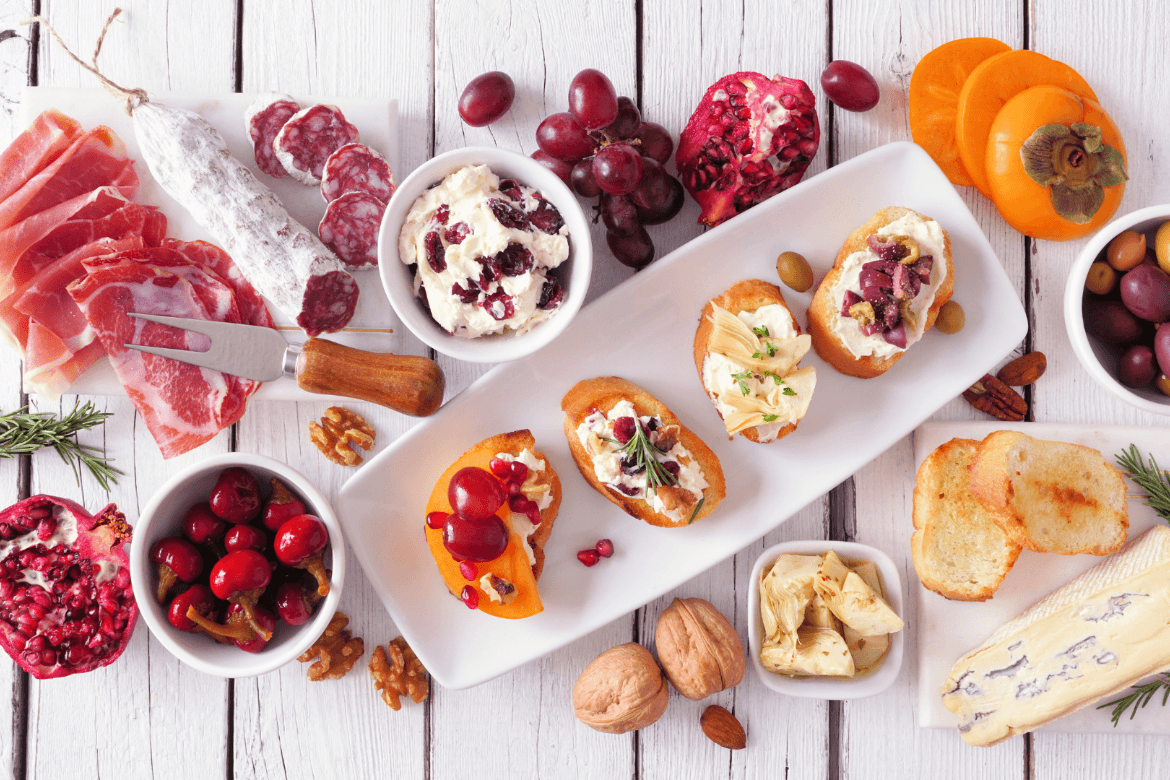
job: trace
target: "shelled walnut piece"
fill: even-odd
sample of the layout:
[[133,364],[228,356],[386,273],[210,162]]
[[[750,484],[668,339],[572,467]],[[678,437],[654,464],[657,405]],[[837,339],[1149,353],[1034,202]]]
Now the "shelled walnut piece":
[[318,658],[309,668],[308,676],[311,681],[318,681],[324,679],[340,679],[352,669],[358,659],[364,652],[364,644],[362,639],[352,637],[352,632],[346,629],[349,619],[344,613],[336,612],[324,632],[316,642],[297,659],[304,664]]
[[376,647],[369,663],[369,672],[374,681],[375,688],[381,693],[383,701],[396,712],[401,708],[401,696],[406,695],[416,704],[424,702],[429,694],[429,684],[426,670],[403,637],[399,636],[390,642],[386,648]]
[[327,409],[320,423],[309,421],[310,439],[329,460],[340,465],[360,465],[363,461],[361,455],[353,449],[351,445],[356,445],[367,451],[372,447],[376,435],[374,429],[357,413],[341,407],[334,406]]

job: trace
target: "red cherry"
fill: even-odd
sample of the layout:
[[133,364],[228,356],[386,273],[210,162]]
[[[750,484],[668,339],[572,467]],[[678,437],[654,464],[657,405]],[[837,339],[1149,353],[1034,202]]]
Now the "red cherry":
[[484,562],[493,560],[501,555],[507,547],[509,536],[508,529],[500,518],[494,514],[485,521],[470,522],[457,515],[451,515],[444,525],[443,542],[446,549],[455,559]]
[[577,557],[580,562],[587,567],[591,567],[595,565],[599,562],[600,558],[598,551],[595,549],[586,549],[578,552]]
[[295,516],[305,513],[306,509],[304,503],[291,492],[284,483],[274,477],[271,481],[272,494],[265,506],[262,516],[262,524],[271,531],[277,531],[283,522]]
[[205,585],[195,584],[174,598],[169,606],[167,616],[171,625],[180,631],[189,632],[195,632],[199,628],[196,623],[187,617],[189,609],[193,608],[204,617],[208,617],[214,612],[215,608],[212,591]]
[[192,542],[196,544],[205,544],[223,537],[227,524],[213,513],[208,503],[204,502],[190,507],[184,516],[181,526],[183,535]]
[[236,525],[231,528],[224,537],[224,545],[227,552],[247,549],[263,551],[267,543],[267,538],[263,531],[254,526],[248,525]]
[[158,567],[159,582],[157,592],[157,597],[160,603],[165,603],[167,594],[178,581],[191,582],[203,571],[203,561],[198,551],[191,543],[180,537],[166,537],[156,542],[151,549],[151,559]]
[[210,508],[217,516],[232,523],[245,523],[250,521],[260,513],[261,505],[259,486],[254,476],[245,469],[238,467],[230,467],[221,473],[210,495]]
[[291,582],[285,582],[278,587],[275,598],[275,606],[279,618],[289,625],[298,626],[308,621],[311,616],[312,607],[307,598],[304,590],[299,584]]
[[612,541],[608,539],[600,539],[596,545],[596,549],[599,555],[604,558],[608,558],[612,556],[614,552],[614,549]]
[[457,514],[465,520],[473,522],[487,520],[498,510],[505,500],[506,493],[499,480],[486,470],[476,467],[466,467],[456,472],[448,485],[448,501]]
[[462,589],[460,598],[468,608],[474,610],[478,608],[479,598],[478,593],[474,587],[470,585],[467,585]]

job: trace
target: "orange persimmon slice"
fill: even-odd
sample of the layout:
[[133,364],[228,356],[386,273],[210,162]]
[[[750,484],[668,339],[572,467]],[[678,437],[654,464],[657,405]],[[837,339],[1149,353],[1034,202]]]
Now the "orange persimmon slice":
[[913,140],[927,151],[953,184],[964,186],[974,186],[962,163],[956,143],[956,116],[960,93],[967,78],[978,65],[994,55],[1011,51],[1008,45],[996,39],[979,37],[958,39],[939,46],[925,55],[914,68],[909,91],[909,120]]
[[1071,240],[1090,234],[1108,222],[1119,207],[1124,191],[1126,156],[1123,140],[1116,125],[1095,101],[1058,87],[1039,86],[1023,91],[1008,101],[993,121],[986,150],[985,168],[993,200],[1006,221],[1022,234],[1046,240]]
[[[515,530],[511,531],[508,544],[504,552],[494,560],[475,564],[478,578],[490,573],[507,580],[516,587],[518,597],[509,604],[501,604],[491,600],[477,582],[468,582],[463,576],[458,563],[444,547],[442,529],[431,529],[423,522],[427,543],[448,590],[457,597],[465,585],[471,585],[479,591],[478,610],[500,618],[519,619],[542,612],[543,607],[537,588],[537,578],[543,562],[543,549],[536,551],[537,566],[529,565],[525,542]],[[491,437],[473,446],[445,470],[436,483],[426,507],[426,514],[437,511],[449,514],[453,511],[446,492],[451,479],[461,468],[473,466],[488,470],[491,459],[500,452],[516,455],[526,448],[544,462],[552,481],[550,490],[552,502],[541,514],[541,523],[535,535],[542,543],[547,537],[558,512],[561,499],[560,481],[547,458],[535,448],[534,438],[527,429]],[[510,511],[506,502],[497,513],[511,530]]]
[[999,112],[1012,97],[1032,87],[1046,85],[1057,86],[1094,101],[1096,96],[1092,89],[1076,71],[1067,65],[1030,50],[1015,50],[992,56],[976,67],[965,82],[958,103],[955,136],[961,160],[974,185],[985,195],[991,197],[985,168],[986,148],[991,126]]

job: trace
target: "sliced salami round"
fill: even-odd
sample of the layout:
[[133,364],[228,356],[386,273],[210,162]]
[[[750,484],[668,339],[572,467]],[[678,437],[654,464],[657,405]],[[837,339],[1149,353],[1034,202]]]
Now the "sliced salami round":
[[390,165],[384,157],[374,150],[362,144],[353,143],[343,146],[333,153],[325,163],[321,178],[321,191],[324,199],[328,204],[343,194],[350,191],[365,192],[387,204],[396,187]]
[[325,161],[340,147],[357,141],[359,137],[358,129],[348,122],[340,110],[334,106],[316,105],[298,112],[288,119],[279,132],[273,142],[276,157],[291,176],[307,185],[316,185],[320,183]]
[[274,177],[283,178],[289,175],[277,157],[273,145],[275,139],[287,121],[301,110],[301,106],[290,96],[273,92],[258,95],[245,111],[245,126],[254,146],[254,154],[256,165],[262,172]]
[[320,238],[340,259],[352,268],[369,268],[377,265],[377,241],[380,224],[387,205],[366,192],[347,192],[331,202],[327,208],[319,227]]

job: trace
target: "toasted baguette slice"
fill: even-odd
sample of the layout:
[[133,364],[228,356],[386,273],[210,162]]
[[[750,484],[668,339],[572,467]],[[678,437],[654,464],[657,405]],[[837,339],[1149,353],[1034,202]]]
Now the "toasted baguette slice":
[[[712,322],[713,306],[717,305],[734,315],[744,311],[754,312],[764,306],[776,304],[783,306],[791,317],[796,334],[802,334],[799,322],[785,301],[780,288],[773,284],[761,280],[753,279],[738,282],[723,293],[706,304],[701,313],[693,347],[694,362],[702,383],[704,374],[703,367],[709,353],[709,343],[714,331]],[[759,429],[771,426],[755,426],[738,432],[750,441],[768,443],[783,438],[796,430],[799,420],[781,427],[775,436],[762,440]],[[714,404],[714,399],[709,388],[704,385]],[[724,416],[716,403],[716,412]]]
[[1013,566],[1022,548],[1008,537],[994,517],[969,491],[968,468],[979,441],[966,439],[954,439],[943,444],[929,455],[918,470],[913,497],[913,523],[915,531],[911,539],[911,551],[915,568],[924,587],[952,600],[982,601],[990,599]]
[[1128,524],[1127,491],[1122,475],[1096,450],[1080,445],[1040,440],[1015,431],[998,431],[982,440],[973,457],[969,474],[971,494],[990,511],[1010,538],[1029,550],[1070,555],[1083,553],[1106,555],[1119,549],[1126,540]]
[[[573,458],[582,475],[592,487],[628,514],[652,525],[664,527],[680,527],[709,515],[726,495],[725,481],[718,458],[700,438],[682,424],[672,411],[641,387],[619,377],[600,377],[579,382],[568,391],[561,402],[564,413],[564,429]],[[701,506],[674,519],[654,509],[647,500],[629,496],[610,488],[597,477],[591,455],[577,435],[578,426],[594,411],[608,412],[622,400],[629,400],[639,416],[653,416],[659,418],[664,426],[679,426],[679,443],[688,450],[700,469],[708,485],[702,492]]]
[[[868,249],[867,238],[879,229],[914,211],[901,207],[887,207],[879,211],[846,239],[834,262],[834,266],[818,286],[808,312],[808,332],[812,338],[813,348],[820,357],[843,374],[863,378],[880,376],[903,356],[904,350],[883,358],[873,355],[855,357],[841,338],[832,331],[832,324],[840,315],[840,301],[833,293],[843,275],[845,261],[852,253]],[[943,262],[946,268],[945,276],[935,292],[935,297],[928,311],[924,332],[933,327],[941,307],[952,296],[954,273],[950,238],[944,229],[943,234],[945,240],[944,257],[934,258],[936,263]],[[931,218],[920,215],[925,221]]]
[[[455,560],[442,544],[443,530],[424,527],[429,548],[449,591],[458,598],[464,586],[471,584],[479,590],[478,609],[494,616],[515,619],[538,613],[543,609],[536,586],[545,562],[545,548],[558,514],[562,495],[561,481],[547,457],[537,449],[531,432],[525,429],[492,436],[473,446],[446,469],[436,482],[425,512],[453,512],[447,493],[449,484],[455,473],[466,467],[477,467],[489,471],[491,459],[502,453],[517,457],[527,448],[544,466],[543,470],[530,469],[520,489],[526,497],[537,500],[545,493],[552,499],[540,513],[540,522],[530,529],[515,520],[509,523],[511,516],[507,501],[497,512],[511,528],[508,549],[496,560],[476,564],[479,575],[494,574],[502,577],[517,588],[515,601],[506,604],[495,601],[483,590],[479,581],[468,583]],[[531,546],[534,562],[530,561],[524,548],[525,542]],[[526,537],[520,537],[520,527],[530,530]]]

